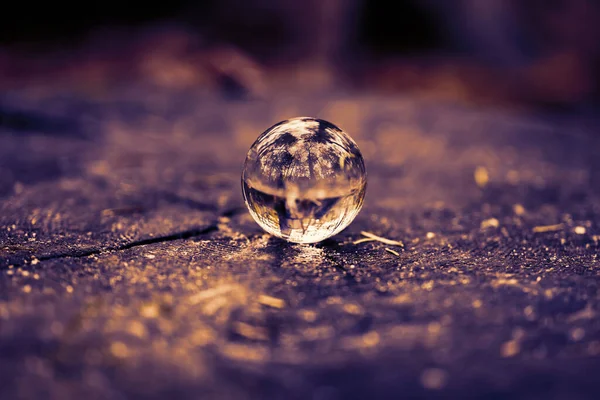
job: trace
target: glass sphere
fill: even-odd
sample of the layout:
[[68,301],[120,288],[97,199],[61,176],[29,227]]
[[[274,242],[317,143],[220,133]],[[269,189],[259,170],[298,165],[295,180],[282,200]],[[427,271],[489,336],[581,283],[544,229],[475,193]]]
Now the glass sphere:
[[242,188],[245,202],[254,220],[265,230],[271,234],[295,243],[315,243],[337,234],[349,225],[361,209],[366,189],[366,171],[362,155],[356,143],[341,129],[327,121],[306,117],[301,117],[283,121],[273,126],[260,135],[248,152],[242,175]]

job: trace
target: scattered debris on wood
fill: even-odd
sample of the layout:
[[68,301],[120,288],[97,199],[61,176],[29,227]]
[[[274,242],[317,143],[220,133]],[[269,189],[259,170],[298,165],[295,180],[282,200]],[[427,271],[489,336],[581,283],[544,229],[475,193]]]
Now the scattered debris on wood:
[[562,230],[564,228],[564,224],[560,223],[558,224],[541,226],[537,226],[532,229],[533,233],[553,232]]
[[284,308],[286,304],[284,300],[278,298],[263,294],[261,294],[258,298],[258,302],[263,305],[268,306],[279,309]]
[[481,222],[480,227],[481,229],[494,228],[498,228],[500,224],[497,218],[490,218]]

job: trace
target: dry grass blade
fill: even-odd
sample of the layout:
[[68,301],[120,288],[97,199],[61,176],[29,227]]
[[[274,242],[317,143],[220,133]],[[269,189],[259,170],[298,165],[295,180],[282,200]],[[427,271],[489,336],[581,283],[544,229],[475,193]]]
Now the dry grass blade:
[[362,231],[361,230],[361,234],[367,238],[360,239],[354,242],[354,244],[356,244],[369,241],[377,241],[388,245],[405,247],[404,246],[402,242],[385,238],[376,235],[370,232]]
[[394,255],[399,256],[401,255],[396,251],[389,248],[385,248],[385,252],[386,251]]
[[376,239],[368,238],[362,238],[364,239],[360,239],[353,242],[353,244],[358,244],[366,242],[376,241]]
[[362,235],[367,237],[367,238],[375,240],[385,244],[392,245],[400,246],[404,247],[404,244],[400,241],[393,240],[378,236],[370,232],[362,231],[361,232]]

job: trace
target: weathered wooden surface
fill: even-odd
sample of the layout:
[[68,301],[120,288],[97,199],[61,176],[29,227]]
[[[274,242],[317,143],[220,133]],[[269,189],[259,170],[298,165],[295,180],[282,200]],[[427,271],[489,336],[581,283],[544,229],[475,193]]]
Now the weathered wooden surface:
[[[313,398],[317,399],[426,397],[449,398],[597,398],[600,391],[600,318],[598,243],[600,216],[598,141],[593,124],[573,118],[520,114],[397,98],[354,96],[247,102],[136,87],[107,99],[4,92],[0,101],[0,399],[13,398]],[[245,153],[256,136],[279,119],[310,114],[337,123],[356,139],[366,159],[369,183],[365,207],[355,222],[339,236],[315,246],[292,245],[267,236],[251,219],[242,202],[239,177]],[[353,244],[363,230],[404,242],[404,248],[373,242]]]

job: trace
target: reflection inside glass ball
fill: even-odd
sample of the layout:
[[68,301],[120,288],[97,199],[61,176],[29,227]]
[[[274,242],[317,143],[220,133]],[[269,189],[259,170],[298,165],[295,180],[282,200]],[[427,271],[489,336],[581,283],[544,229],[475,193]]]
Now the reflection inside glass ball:
[[242,175],[242,188],[245,201],[252,216],[259,225],[269,233],[292,242],[301,243],[315,243],[337,234],[349,225],[361,209],[366,189],[366,172],[363,158],[355,142],[341,129],[326,121],[307,117],[301,117],[283,121],[273,126],[260,135],[248,152]]

